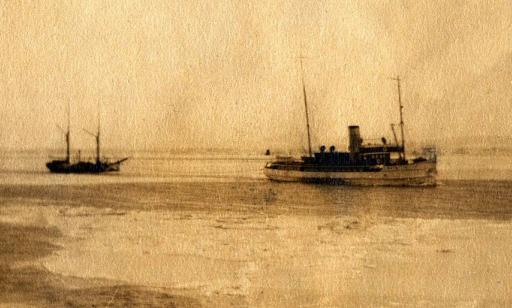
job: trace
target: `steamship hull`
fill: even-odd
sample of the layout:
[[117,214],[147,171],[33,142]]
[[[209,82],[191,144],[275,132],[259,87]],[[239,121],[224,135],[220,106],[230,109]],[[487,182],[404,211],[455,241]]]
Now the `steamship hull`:
[[282,182],[294,182],[321,183],[362,186],[436,186],[436,162],[423,161],[415,163],[399,165],[391,165],[375,166],[364,170],[356,171],[324,170],[327,168],[317,168],[300,164],[270,164],[265,167],[264,173],[270,180]]

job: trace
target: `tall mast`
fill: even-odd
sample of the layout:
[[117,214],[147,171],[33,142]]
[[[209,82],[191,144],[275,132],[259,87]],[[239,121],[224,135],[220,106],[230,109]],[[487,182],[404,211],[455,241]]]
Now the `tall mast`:
[[405,148],[404,131],[403,112],[403,107],[401,99],[401,92],[400,77],[398,76],[393,80],[397,80],[398,98],[399,105],[400,123],[401,136],[402,148],[402,157],[404,161],[406,159]]
[[98,104],[98,122],[97,133],[95,134],[85,129],[84,130],[85,132],[94,137],[95,137],[96,143],[96,164],[100,164],[100,121],[99,102]]
[[397,144],[398,146],[398,141],[396,133],[394,128],[395,126],[395,124],[391,124],[391,128],[394,138],[396,146]]
[[65,135],[66,139],[66,162],[69,163],[70,161],[70,105],[68,101],[67,110],[67,130]]
[[96,151],[96,163],[99,164],[100,162],[100,124],[101,124],[100,119],[100,105],[98,101],[98,109],[97,114],[98,128],[96,138],[96,144],[97,142]]
[[310,127],[309,120],[309,116],[307,102],[307,98],[305,86],[304,77],[303,65],[302,60],[303,59],[301,56],[300,60],[301,68],[301,78],[303,89],[303,95],[305,108],[306,122],[307,127],[308,147],[308,151],[310,158],[312,155],[311,142]]

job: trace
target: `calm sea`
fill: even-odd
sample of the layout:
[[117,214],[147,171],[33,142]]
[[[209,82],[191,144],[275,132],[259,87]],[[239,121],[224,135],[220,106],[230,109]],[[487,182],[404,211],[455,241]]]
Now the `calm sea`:
[[[85,279],[103,279],[153,288],[175,290],[197,298],[206,306],[218,303],[240,306],[280,307],[303,306],[325,307],[334,306],[480,306],[509,304],[512,285],[508,273],[512,272],[512,156],[458,155],[440,156],[438,166],[438,186],[433,188],[354,187],[277,183],[267,181],[261,172],[268,157],[255,155],[205,154],[135,153],[122,167],[122,172],[105,175],[57,175],[46,172],[46,155],[8,152],[0,158],[0,223],[57,228],[61,235],[53,241],[59,248],[35,261],[52,273],[66,277],[79,277]],[[236,298],[233,303],[225,298]]]

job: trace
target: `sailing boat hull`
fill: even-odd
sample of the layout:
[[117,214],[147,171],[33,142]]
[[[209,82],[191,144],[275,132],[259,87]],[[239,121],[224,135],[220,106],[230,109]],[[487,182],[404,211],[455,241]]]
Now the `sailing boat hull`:
[[272,164],[267,165],[264,170],[265,175],[271,180],[282,182],[294,182],[325,183],[364,186],[432,186],[436,185],[436,162],[425,161],[403,165],[395,165],[383,166],[377,170],[369,171],[318,171],[312,170],[305,171],[300,167],[296,165],[289,168],[284,164],[280,165]]
[[107,163],[103,162],[97,163],[86,162],[70,163],[66,161],[52,161],[46,164],[46,165],[50,172],[55,173],[63,173],[67,174],[71,173],[82,174],[94,174],[108,172],[116,172],[120,171],[120,166],[122,161],[117,162],[113,163]]
[[70,138],[69,105],[68,106],[68,128],[65,133],[67,150],[65,159],[57,160],[53,160],[47,163],[46,165],[50,172],[55,173],[62,173],[69,174],[67,173],[85,174],[83,173],[95,174],[107,172],[115,172],[120,171],[121,163],[127,160],[129,158],[125,158],[112,163],[107,160],[102,160],[100,154],[100,130],[99,113],[98,116],[98,132],[95,134],[85,130],[86,132],[94,137],[96,141],[96,162],[81,162],[79,158],[77,162],[70,163]]

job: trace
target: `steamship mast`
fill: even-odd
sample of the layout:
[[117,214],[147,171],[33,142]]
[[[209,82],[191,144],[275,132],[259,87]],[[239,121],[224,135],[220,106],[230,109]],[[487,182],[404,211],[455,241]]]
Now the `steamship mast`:
[[[400,121],[399,126],[400,124],[401,140],[401,159],[405,161],[406,160],[405,147],[404,131],[403,112],[403,107],[401,99],[401,91],[400,78],[398,75],[396,78],[391,78],[396,81],[397,81],[398,97],[400,119]],[[393,128],[393,132],[394,134],[394,130]],[[395,138],[396,140],[396,135]]]
[[307,98],[305,86],[304,78],[303,61],[302,63],[303,57],[300,57],[301,73],[301,78],[303,90],[303,95],[305,108],[306,124],[307,128],[308,146],[308,151],[309,157],[312,157],[311,138],[310,132],[309,115],[308,111]]

